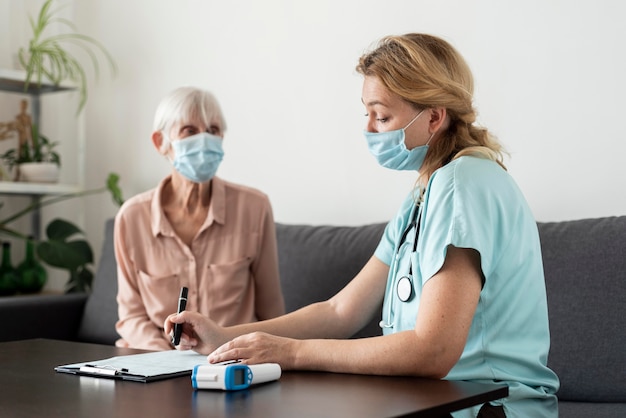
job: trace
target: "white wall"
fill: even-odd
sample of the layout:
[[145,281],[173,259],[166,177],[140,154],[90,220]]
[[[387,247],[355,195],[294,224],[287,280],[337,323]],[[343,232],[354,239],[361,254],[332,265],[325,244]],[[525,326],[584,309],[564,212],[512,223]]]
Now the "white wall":
[[[476,103],[482,123],[494,131],[512,154],[507,165],[523,190],[538,220],[545,221],[626,214],[624,154],[626,147],[621,125],[626,89],[626,53],[624,49],[626,5],[611,0],[587,1],[528,0],[519,2],[478,0],[423,1],[419,0],[376,1],[370,0],[249,1],[159,0],[86,0],[69,2],[68,12],[82,31],[100,40],[116,58],[121,72],[115,80],[105,76],[90,86],[90,99],[86,110],[88,187],[100,186],[109,171],[119,172],[126,197],[153,187],[171,168],[153,149],[149,139],[155,107],[162,96],[179,85],[196,85],[212,90],[221,102],[229,125],[225,145],[226,156],[218,174],[226,179],[256,187],[268,193],[278,222],[302,223],[358,224],[388,220],[413,184],[415,175],[381,169],[368,153],[361,133],[365,120],[360,98],[361,78],[353,71],[359,55],[383,35],[419,31],[440,35],[456,46],[467,59],[476,77]],[[36,10],[42,0],[0,0],[0,33],[10,35],[0,37],[0,67],[12,66],[11,54],[29,38],[24,8]],[[100,250],[103,220],[114,215],[116,207],[103,195],[87,199],[86,230],[95,249]]]

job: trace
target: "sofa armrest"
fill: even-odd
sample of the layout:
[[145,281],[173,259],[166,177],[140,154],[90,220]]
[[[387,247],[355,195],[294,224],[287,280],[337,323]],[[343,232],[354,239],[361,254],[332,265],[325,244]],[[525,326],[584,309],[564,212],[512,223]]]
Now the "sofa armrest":
[[88,295],[83,293],[75,294],[53,295],[29,295],[0,298],[0,317],[5,319],[0,331],[0,342],[6,341],[35,338],[47,338],[67,340],[75,339]]

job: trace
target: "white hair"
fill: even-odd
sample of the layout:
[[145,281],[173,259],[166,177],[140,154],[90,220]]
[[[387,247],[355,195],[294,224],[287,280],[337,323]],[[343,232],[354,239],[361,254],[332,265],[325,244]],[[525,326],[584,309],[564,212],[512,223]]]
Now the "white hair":
[[222,132],[226,132],[226,122],[218,102],[214,95],[208,91],[193,87],[181,87],[174,90],[162,99],[157,108],[155,115],[153,127],[154,131],[162,131],[164,139],[160,149],[165,150],[170,145],[169,131],[174,124],[186,122],[193,118],[198,117],[208,126],[217,121],[221,128]]

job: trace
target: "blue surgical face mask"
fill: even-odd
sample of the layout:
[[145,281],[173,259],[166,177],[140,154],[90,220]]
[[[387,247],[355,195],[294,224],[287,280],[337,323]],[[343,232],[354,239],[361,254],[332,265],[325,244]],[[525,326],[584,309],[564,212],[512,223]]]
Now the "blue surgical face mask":
[[202,132],[179,140],[171,141],[171,145],[175,154],[174,159],[171,161],[175,169],[182,175],[193,182],[202,183],[207,181],[213,178],[223,158],[224,153],[222,147],[223,140],[219,137],[206,132]]
[[413,170],[417,171],[421,168],[428,150],[428,144],[433,135],[429,139],[425,145],[419,146],[411,150],[407,150],[405,142],[405,130],[424,112],[425,108],[407,124],[404,128],[392,131],[384,132],[370,132],[364,131],[370,153],[374,156],[380,165],[384,167],[396,170]]

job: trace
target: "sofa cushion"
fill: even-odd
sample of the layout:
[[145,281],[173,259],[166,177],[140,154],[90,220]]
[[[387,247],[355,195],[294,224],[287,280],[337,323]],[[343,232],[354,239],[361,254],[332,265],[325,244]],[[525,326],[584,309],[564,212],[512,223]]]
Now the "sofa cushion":
[[615,402],[626,402],[626,316],[624,310],[626,306],[626,216],[622,216],[539,224],[547,291],[551,336],[551,347],[548,364],[558,375],[561,381],[561,388],[558,393],[559,399],[564,400]]
[[115,330],[115,326],[118,316],[116,297],[117,293],[117,266],[114,253],[113,236],[114,219],[108,219],[105,224],[105,233],[101,256],[93,285],[92,292],[86,303],[77,338],[81,341],[108,344],[112,344],[120,337]]
[[559,401],[558,409],[559,417],[566,418],[607,418],[626,417],[626,403],[619,403],[581,402]]
[[[277,233],[280,277],[287,311],[292,311],[315,302],[326,300],[343,288],[362,268],[373,254],[386,224],[380,223],[361,226],[328,226],[288,225],[277,223],[276,227]],[[382,335],[379,327],[380,315],[376,316],[368,325],[355,335],[355,337]]]

